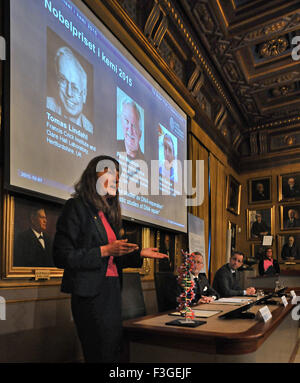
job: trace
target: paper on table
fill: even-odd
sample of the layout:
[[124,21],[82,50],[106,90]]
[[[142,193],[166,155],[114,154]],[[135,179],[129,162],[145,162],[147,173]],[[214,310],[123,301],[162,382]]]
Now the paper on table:
[[251,298],[221,298],[213,302],[213,304],[245,304],[252,300]]
[[194,312],[196,317],[200,317],[207,318],[217,314],[221,312],[220,310],[207,310],[195,309],[193,310]]

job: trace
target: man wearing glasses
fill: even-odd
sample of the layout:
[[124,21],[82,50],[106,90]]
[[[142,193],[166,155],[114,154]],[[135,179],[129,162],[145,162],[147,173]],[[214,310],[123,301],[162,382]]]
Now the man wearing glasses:
[[58,93],[58,101],[52,97],[47,97],[47,108],[61,116],[63,116],[89,133],[93,135],[93,125],[82,112],[84,104],[86,103],[87,95],[87,75],[81,64],[68,47],[62,47],[58,49],[55,58],[55,66],[57,79]]
[[141,115],[139,109],[137,105],[134,101],[129,98],[122,99],[121,108],[121,112],[120,119],[123,133],[124,137],[124,142],[119,150],[120,152],[125,150],[128,158],[131,160],[138,159],[144,160],[144,155],[141,150],[140,143],[142,135],[141,122]]

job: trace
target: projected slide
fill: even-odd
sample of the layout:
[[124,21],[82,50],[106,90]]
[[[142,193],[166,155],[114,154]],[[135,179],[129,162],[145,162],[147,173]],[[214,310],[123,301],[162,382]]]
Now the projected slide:
[[122,167],[122,176],[120,182],[120,198],[123,216],[181,231],[186,231],[186,209],[182,178],[183,161],[187,158],[186,147],[186,115],[169,96],[81,1],[54,0],[11,1],[10,17],[11,21],[11,63],[10,134],[10,185],[16,187],[66,200],[70,197],[75,183],[90,160],[97,155],[106,154],[118,159]]

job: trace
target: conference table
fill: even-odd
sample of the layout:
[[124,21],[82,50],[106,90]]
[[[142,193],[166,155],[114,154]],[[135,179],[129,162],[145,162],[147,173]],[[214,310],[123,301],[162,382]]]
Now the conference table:
[[[123,322],[124,337],[127,348],[127,361],[131,362],[154,363],[208,363],[212,362],[233,363],[250,363],[263,362],[267,363],[292,362],[297,352],[298,346],[298,340],[299,320],[295,320],[296,305],[292,305],[289,297],[287,306],[283,305],[280,297],[272,298],[274,304],[254,305],[247,311],[255,314],[255,319],[221,319],[220,316],[243,305],[231,304],[221,304],[216,302],[194,306],[193,309],[208,310],[214,310],[218,312],[207,318],[194,318],[206,322],[198,327],[192,328],[166,325],[166,323],[179,318],[171,315],[175,310],[128,320]],[[267,305],[272,317],[265,322],[260,314],[259,310]]]

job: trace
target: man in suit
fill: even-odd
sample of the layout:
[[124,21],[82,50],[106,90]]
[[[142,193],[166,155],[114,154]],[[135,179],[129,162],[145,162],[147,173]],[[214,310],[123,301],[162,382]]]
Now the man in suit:
[[213,283],[213,288],[219,293],[221,297],[229,297],[236,296],[251,295],[255,294],[255,287],[248,287],[245,291],[241,287],[241,277],[239,269],[243,264],[244,254],[238,251],[235,251],[230,258],[230,262],[224,265],[216,272]]
[[287,183],[283,189],[283,197],[286,198],[291,198],[298,197],[300,196],[300,192],[298,187],[296,184],[295,179],[294,177],[290,177],[289,179],[288,177]]
[[256,221],[254,222],[253,223],[251,227],[251,237],[255,238],[259,238],[260,236],[269,235],[270,231],[270,229],[267,225],[262,219],[262,215],[259,213],[257,213],[256,216]]
[[20,233],[15,242],[14,262],[14,266],[23,267],[55,267],[52,257],[52,245],[50,237],[45,232],[47,228],[47,219],[45,211],[43,207],[36,207],[31,210],[29,220],[30,218],[30,227],[25,231]]
[[92,124],[83,113],[83,108],[87,98],[87,75],[79,61],[69,47],[62,47],[58,49],[55,58],[55,67],[57,79],[57,98],[51,97],[47,97],[46,107],[50,110],[61,116],[63,116],[83,129],[88,133],[93,134],[93,126]]
[[174,272],[174,251],[173,247],[171,250],[171,241],[170,234],[166,233],[165,233],[163,242],[160,251],[165,254],[167,254],[169,258],[165,259],[161,259],[159,262],[159,271],[162,272],[166,271],[167,272],[169,271]]
[[299,250],[295,243],[295,239],[294,236],[289,236],[288,238],[288,242],[283,245],[281,253],[281,258],[284,260],[291,258],[294,259],[299,259]]
[[269,196],[267,194],[264,189],[264,186],[262,182],[258,182],[255,187],[255,189],[253,193],[252,200],[255,201],[261,201],[268,200],[269,198]]
[[191,281],[193,278],[195,284],[194,289],[195,297],[191,303],[194,304],[209,303],[219,298],[220,296],[217,291],[214,290],[210,285],[205,274],[201,272],[204,266],[203,255],[199,252],[194,252],[194,264],[190,272],[191,276]]
[[295,228],[300,226],[300,221],[297,217],[297,215],[296,210],[292,209],[289,209],[288,212],[288,218],[285,222],[284,227],[287,228]]

